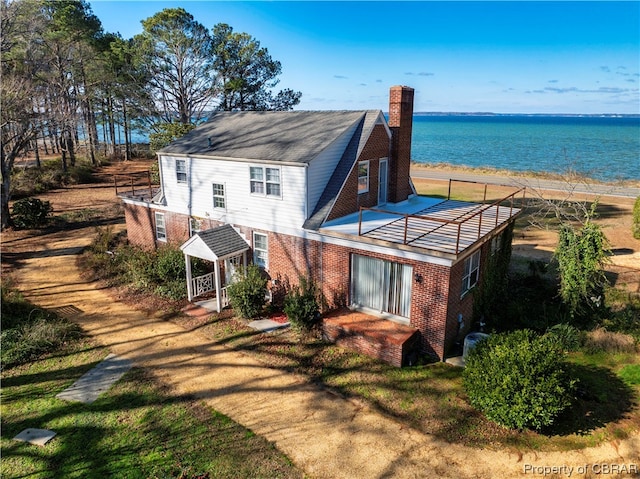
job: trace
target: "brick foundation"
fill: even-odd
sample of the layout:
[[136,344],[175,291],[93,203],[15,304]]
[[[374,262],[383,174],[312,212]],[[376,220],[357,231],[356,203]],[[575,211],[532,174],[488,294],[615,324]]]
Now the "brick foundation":
[[355,350],[362,354],[379,359],[394,366],[400,367],[416,364],[420,348],[419,343],[419,333],[417,329],[357,312],[346,310],[340,310],[327,315],[323,320],[323,335],[329,340],[349,349]]

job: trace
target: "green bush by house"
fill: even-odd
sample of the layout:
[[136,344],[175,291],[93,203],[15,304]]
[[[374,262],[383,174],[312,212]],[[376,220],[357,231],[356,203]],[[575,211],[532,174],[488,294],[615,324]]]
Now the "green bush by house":
[[473,406],[481,411],[490,419],[497,423],[510,428],[521,429],[529,428],[536,430],[552,425],[558,416],[571,405],[575,383],[568,376],[562,352],[557,343],[530,330],[517,330],[509,333],[496,334],[478,343],[466,358],[466,368],[463,375],[465,389]]
[[284,298],[284,311],[292,325],[297,329],[309,331],[319,322],[320,316],[318,302],[318,293],[317,288],[313,282],[305,277],[301,277],[299,286],[295,284]]
[[231,305],[236,310],[245,318],[252,318],[258,316],[262,311],[266,302],[266,287],[267,281],[259,267],[251,263],[248,267],[239,269],[236,273],[234,282],[227,287],[227,291]]

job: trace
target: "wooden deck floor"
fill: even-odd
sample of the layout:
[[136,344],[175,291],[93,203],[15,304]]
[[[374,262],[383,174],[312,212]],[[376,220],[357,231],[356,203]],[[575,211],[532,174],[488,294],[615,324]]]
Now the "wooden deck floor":
[[404,216],[361,235],[369,238],[414,246],[444,253],[457,254],[503,224],[520,211],[516,208],[465,202],[453,200],[447,200],[417,212],[405,218]]

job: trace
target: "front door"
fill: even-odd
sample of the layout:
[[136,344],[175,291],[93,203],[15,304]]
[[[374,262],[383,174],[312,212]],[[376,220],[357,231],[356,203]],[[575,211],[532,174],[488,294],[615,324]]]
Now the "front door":
[[385,159],[381,159],[379,162],[379,172],[378,179],[379,177],[378,192],[378,205],[384,205],[387,203],[388,175],[388,161]]

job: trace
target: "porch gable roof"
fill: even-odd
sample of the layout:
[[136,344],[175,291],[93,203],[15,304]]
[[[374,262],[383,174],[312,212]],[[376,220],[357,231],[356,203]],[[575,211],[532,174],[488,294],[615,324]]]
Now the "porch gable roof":
[[192,257],[196,257],[211,261],[216,261],[240,254],[250,249],[245,239],[229,224],[226,224],[215,228],[196,233],[184,243],[180,247],[184,254]]

